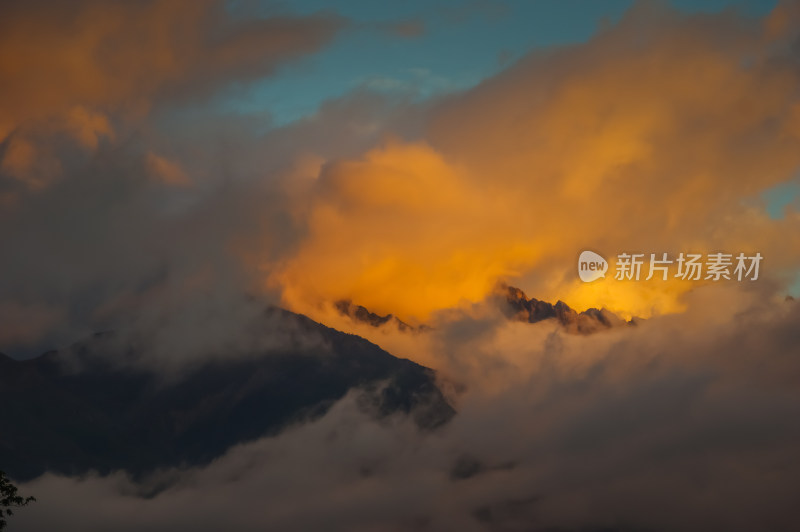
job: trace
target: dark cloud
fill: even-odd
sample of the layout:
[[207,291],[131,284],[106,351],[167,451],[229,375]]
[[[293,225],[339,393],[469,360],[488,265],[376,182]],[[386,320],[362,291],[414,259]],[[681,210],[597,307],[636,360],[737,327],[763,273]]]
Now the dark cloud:
[[[341,154],[357,154],[391,131],[396,135],[414,135],[420,128],[420,113],[373,94],[364,92],[325,104],[316,115],[283,128],[270,129],[269,116],[244,116],[195,113],[189,107],[185,113],[155,115],[153,123],[118,133],[113,141],[101,140],[93,150],[76,149],[70,140],[45,134],[36,139],[40,146],[48,142],[59,149],[59,177],[36,190],[13,188],[16,180],[0,173],[0,182],[12,188],[14,199],[0,211],[0,241],[7,252],[0,259],[3,326],[0,351],[19,356],[31,356],[75,341],[97,331],[148,323],[156,327],[156,316],[179,315],[182,331],[236,331],[236,320],[243,319],[254,309],[279,300],[265,284],[266,269],[295,245],[304,230],[303,198],[323,163]],[[257,297],[257,303],[246,303],[247,294]],[[201,344],[191,340],[184,353]],[[202,326],[205,319],[214,321],[214,326]]]
[[[303,223],[287,206],[286,197],[303,193],[305,174],[311,175],[327,158],[358,153],[389,129],[401,134],[419,121],[382,98],[364,92],[325,104],[314,117],[274,130],[269,113],[241,115],[216,111],[206,97],[232,85],[271,74],[279,64],[315,52],[328,43],[347,22],[330,12],[298,17],[287,13],[248,13],[249,7],[214,1],[85,2],[15,2],[6,5],[0,25],[0,77],[7,81],[0,89],[0,243],[7,251],[0,260],[0,313],[3,317],[0,351],[27,357],[77,340],[96,331],[145,323],[156,326],[154,317],[175,313],[197,330],[235,331],[235,320],[250,315],[245,295],[258,294],[258,307],[277,301],[263,287],[263,268],[296,241]],[[202,317],[218,324],[207,328],[192,319]]]

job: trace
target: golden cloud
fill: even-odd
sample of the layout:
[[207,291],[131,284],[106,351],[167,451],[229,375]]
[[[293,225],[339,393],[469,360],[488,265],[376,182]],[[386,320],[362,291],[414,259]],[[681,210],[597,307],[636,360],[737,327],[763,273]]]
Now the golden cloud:
[[800,216],[771,221],[756,200],[763,189],[790,178],[800,166],[797,118],[799,74],[785,47],[792,39],[772,28],[776,15],[761,22],[730,15],[688,16],[654,6],[637,6],[615,27],[601,32],[588,43],[548,52],[535,52],[505,72],[460,95],[449,98],[433,111],[425,141],[404,143],[393,140],[358,159],[324,164],[312,191],[306,238],[269,279],[283,288],[284,301],[292,308],[313,314],[326,301],[350,299],[380,313],[392,312],[407,320],[425,320],[435,311],[482,299],[499,280],[517,277],[528,293],[550,300],[563,299],[579,309],[604,306],[623,314],[645,316],[682,309],[681,295],[698,284],[685,281],[622,282],[609,279],[585,286],[575,276],[576,259],[582,249],[595,249],[608,257],[623,252],[762,252],[767,279],[783,279],[798,267],[798,242],[786,240],[787,232],[797,232]]

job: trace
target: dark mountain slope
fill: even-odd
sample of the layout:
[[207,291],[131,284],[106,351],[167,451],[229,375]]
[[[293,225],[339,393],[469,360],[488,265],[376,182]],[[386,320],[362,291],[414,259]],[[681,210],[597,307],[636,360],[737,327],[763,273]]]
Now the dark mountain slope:
[[63,352],[51,352],[35,359],[19,362],[0,354],[0,465],[14,478],[23,481],[49,471],[77,475],[92,469],[104,473],[123,468],[137,477],[160,467],[205,464],[236,444],[279,432],[289,424],[318,416],[352,389],[363,389],[366,400],[362,401],[377,418],[398,412],[410,414],[421,428],[430,429],[446,422],[455,413],[436,386],[433,371],[405,359],[398,359],[360,337],[339,332],[297,314],[270,308],[264,318],[295,335],[322,338],[321,345],[297,343],[250,356],[220,357],[182,372],[179,377],[168,381],[143,366],[108,362],[132,356],[113,341],[113,334],[98,335]]

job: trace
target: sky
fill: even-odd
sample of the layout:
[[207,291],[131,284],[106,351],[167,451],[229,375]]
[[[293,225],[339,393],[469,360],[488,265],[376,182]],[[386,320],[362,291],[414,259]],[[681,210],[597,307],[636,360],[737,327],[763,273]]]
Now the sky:
[[[324,51],[287,68],[276,77],[257,82],[240,94],[220,104],[242,112],[269,110],[277,124],[284,124],[315,112],[322,102],[361,87],[387,92],[406,93],[410,98],[421,99],[469,88],[498,72],[533,49],[585,42],[604,24],[614,24],[632,6],[633,0],[596,2],[554,1],[528,2],[427,2],[413,1],[389,3],[361,1],[345,2],[335,11],[354,22],[354,26],[342,34]],[[762,16],[774,7],[777,0],[734,2],[716,1],[677,1],[670,4],[682,11],[711,13],[727,9],[736,9],[749,15]],[[271,4],[272,9],[305,14],[327,9],[327,2],[300,1]],[[236,13],[237,3],[231,3],[231,12]]]
[[[252,323],[270,305],[286,308],[431,368],[458,415],[438,433],[422,434],[407,419],[369,420],[355,390],[322,417],[272,437],[241,443],[207,466],[167,468],[146,479],[132,479],[123,471],[74,477],[49,473],[22,486],[43,502],[14,521],[24,531],[73,522],[76,530],[217,530],[229,523],[236,530],[529,530],[530,522],[544,530],[779,530],[796,521],[800,281],[800,4],[793,1],[361,1],[147,0],[140,2],[11,0],[0,6],[0,354],[28,359],[108,330],[146,345],[138,363],[173,380],[205,361],[253,355]],[[610,320],[608,329],[577,330],[554,319],[528,319],[548,303]],[[605,277],[583,282],[578,258],[586,250],[608,261]],[[375,327],[341,311],[343,301],[395,319]],[[698,255],[705,270],[696,278],[676,273],[686,256]],[[640,279],[624,276],[624,257],[639,254],[645,259]],[[508,306],[509,286],[525,291],[528,315]],[[646,275],[655,257],[671,260],[666,277]],[[712,276],[712,257],[728,255],[726,277]],[[453,464],[470,463],[476,478],[454,478]],[[738,255],[760,267],[737,278]]]

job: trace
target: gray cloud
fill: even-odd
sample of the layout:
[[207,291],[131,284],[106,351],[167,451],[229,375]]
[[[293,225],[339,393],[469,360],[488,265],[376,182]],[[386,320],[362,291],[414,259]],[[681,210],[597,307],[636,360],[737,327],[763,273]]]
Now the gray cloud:
[[[500,387],[473,381],[459,401],[459,416],[435,433],[421,433],[406,419],[398,416],[377,424],[359,410],[355,394],[339,403],[323,419],[233,450],[204,469],[165,471],[137,486],[120,473],[109,477],[63,478],[46,475],[22,487],[40,501],[15,517],[18,531],[68,526],[76,530],[196,529],[271,530],[537,530],[713,530],[742,531],[790,528],[795,518],[794,482],[800,472],[794,459],[800,439],[800,399],[795,384],[800,372],[798,323],[800,308],[794,301],[773,305],[741,301],[735,310],[710,319],[701,313],[652,319],[643,325],[584,337],[552,332],[560,341],[540,343],[537,338],[546,324],[503,323],[478,343],[485,356],[507,359]],[[518,351],[515,364],[509,360],[507,335],[514,336]],[[138,495],[160,484],[168,487],[150,499]],[[467,475],[463,463],[472,464]]]

